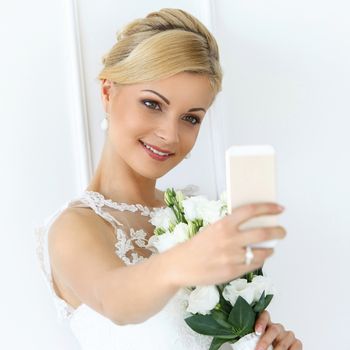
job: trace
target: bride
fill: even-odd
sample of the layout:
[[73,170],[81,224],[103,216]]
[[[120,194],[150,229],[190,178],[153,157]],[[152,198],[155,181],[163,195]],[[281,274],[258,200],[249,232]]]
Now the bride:
[[[248,244],[271,239],[281,239],[286,235],[283,226],[248,231],[244,236],[239,234],[238,225],[254,216],[281,213],[274,203],[253,204],[238,208],[230,215],[209,226],[199,235],[163,253],[158,253],[147,241],[154,232],[149,220],[152,213],[165,204],[162,191],[156,188],[156,181],[189,156],[198,135],[201,123],[221,88],[222,75],[217,44],[210,32],[193,16],[179,9],[163,9],[130,23],[118,34],[116,43],[103,58],[103,68],[98,77],[101,82],[101,96],[106,116],[101,125],[106,132],[105,142],[99,164],[89,185],[78,198],[72,199],[50,217],[37,231],[39,237],[38,256],[61,320],[67,320],[83,350],[126,349],[208,350],[213,337],[197,334],[183,321],[186,304],[186,286],[217,284],[231,280],[262,266],[265,260],[273,253],[272,249],[254,249],[254,260],[249,266],[245,264],[245,248]],[[255,323],[255,330],[263,334],[258,345],[258,349],[266,349],[272,344],[275,349],[301,350],[302,346],[300,341],[280,324],[271,322],[269,314],[266,310]],[[183,190],[188,195],[193,194],[193,188],[188,187]]]

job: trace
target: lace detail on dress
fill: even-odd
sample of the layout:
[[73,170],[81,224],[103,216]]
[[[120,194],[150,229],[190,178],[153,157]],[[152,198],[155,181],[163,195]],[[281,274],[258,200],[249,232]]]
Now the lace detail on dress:
[[[154,209],[159,209],[165,207],[150,207],[144,206],[140,204],[133,204],[121,203],[115,202],[110,199],[106,199],[102,194],[98,192],[85,190],[83,193],[82,199],[93,205],[97,210],[97,208],[101,209],[104,205],[105,206],[122,211],[128,210],[127,211],[135,212],[139,210],[143,216],[150,216],[150,215]],[[195,195],[199,190],[199,186],[193,184],[189,184],[184,188],[178,189],[174,189],[182,191],[185,196]]]
[[[147,258],[133,251],[135,248],[133,241],[137,246],[141,248],[146,248],[154,253],[158,252],[152,246],[148,246],[148,241],[146,238],[147,234],[144,230],[140,229],[135,231],[132,227],[130,230],[130,238],[127,238],[125,232],[121,229],[117,229],[116,233],[117,235],[117,241],[115,245],[116,249],[116,254],[122,259],[125,264],[130,265],[135,264],[142,261]],[[131,253],[131,259],[125,255],[130,251]]]
[[116,224],[121,226],[125,226],[110,214],[102,209],[105,204],[105,200],[103,196],[97,192],[89,191],[84,191],[83,194],[80,199],[81,202],[92,208],[95,212],[106,220],[111,223],[114,228],[117,229],[117,228]]
[[[44,279],[48,287],[53,299],[57,313],[58,320],[62,321],[71,317],[76,310],[64,300],[57,295],[54,288],[48,251],[48,232],[52,223],[64,209],[68,208],[70,204],[77,201],[83,203],[72,206],[83,207],[90,207],[97,214],[113,225],[116,235],[117,241],[115,244],[115,252],[117,256],[121,258],[126,265],[133,265],[149,258],[141,255],[135,250],[135,245],[140,248],[146,249],[152,252],[152,254],[157,253],[157,249],[151,245],[147,237],[147,233],[141,229],[136,230],[129,228],[129,238],[126,232],[119,227],[124,225],[102,207],[106,206],[121,211],[128,211],[135,212],[139,210],[143,216],[151,216],[153,212],[163,207],[155,207],[151,208],[138,204],[117,203],[109,199],[105,199],[103,195],[97,192],[91,191],[84,191],[79,198],[69,201],[45,220],[44,224],[36,227],[34,231],[36,240],[36,253]],[[199,187],[195,185],[189,185],[181,190],[186,197],[198,191]]]
[[84,191],[84,199],[91,199],[93,203],[95,203],[98,208],[102,208],[103,206],[107,206],[118,210],[123,211],[127,210],[132,212],[141,211],[141,215],[145,216],[149,216],[152,210],[148,207],[140,204],[135,204],[119,203],[115,202],[110,199],[106,199],[103,195],[98,192],[92,191]]

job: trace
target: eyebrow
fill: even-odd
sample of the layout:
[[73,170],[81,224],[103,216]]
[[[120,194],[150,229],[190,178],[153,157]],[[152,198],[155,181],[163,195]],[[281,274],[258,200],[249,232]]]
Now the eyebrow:
[[[162,99],[169,105],[170,105],[170,101],[165,97],[159,93],[153,90],[146,89],[144,90],[140,90],[142,91],[146,91],[151,92],[155,94]],[[187,111],[189,112],[202,111],[206,112],[206,110],[204,108],[200,107],[195,107],[197,108],[192,108]]]

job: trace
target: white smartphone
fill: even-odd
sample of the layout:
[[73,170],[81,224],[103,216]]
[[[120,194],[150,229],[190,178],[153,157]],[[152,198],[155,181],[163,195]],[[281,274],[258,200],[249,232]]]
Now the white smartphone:
[[[252,203],[265,202],[272,202],[277,203],[277,195],[275,153],[273,146],[269,145],[232,145],[225,151],[226,167],[226,184],[228,213],[232,213],[232,210],[240,206]],[[252,218],[239,226],[239,229],[249,229],[259,227],[278,226],[277,215],[265,215]],[[261,248],[274,248],[278,240],[270,240],[249,245],[252,247]]]

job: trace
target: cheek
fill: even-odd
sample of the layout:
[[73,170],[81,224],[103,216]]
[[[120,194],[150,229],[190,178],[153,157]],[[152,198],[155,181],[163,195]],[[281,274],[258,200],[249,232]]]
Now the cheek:
[[131,131],[133,131],[137,133],[139,132],[143,132],[145,130],[150,129],[153,127],[152,122],[153,121],[149,114],[136,102],[134,105],[130,106],[125,114],[124,122],[126,127]]
[[124,138],[129,138],[140,133],[145,126],[144,120],[140,112],[137,108],[127,108],[129,109],[120,110],[114,115],[113,124],[113,128],[115,132],[119,137]]
[[193,148],[196,142],[196,140],[198,136],[198,128],[197,131],[193,129],[187,128],[184,127],[183,133],[180,136],[180,148],[186,153],[191,149]]
[[187,129],[187,138],[189,143],[193,146],[195,143],[197,139],[199,132],[199,127],[190,127],[188,128]]

